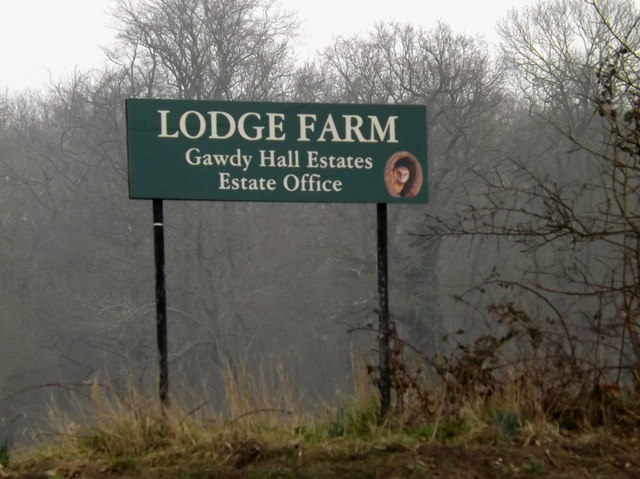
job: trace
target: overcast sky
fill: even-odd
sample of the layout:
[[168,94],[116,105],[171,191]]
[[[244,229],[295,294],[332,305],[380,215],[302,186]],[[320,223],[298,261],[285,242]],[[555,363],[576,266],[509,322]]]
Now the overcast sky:
[[[103,65],[104,58],[100,47],[111,45],[114,36],[108,11],[114,0],[3,0],[0,9],[0,44],[2,48],[0,72],[0,89],[8,88],[13,91],[25,88],[37,88],[47,83],[51,72],[53,80],[60,80],[73,73],[74,69],[84,70]],[[297,11],[305,34],[302,39],[305,53],[328,45],[334,37],[368,32],[376,21],[392,20],[432,29],[439,19],[452,26],[453,30],[484,35],[489,42],[496,41],[495,28],[497,20],[505,15],[510,8],[530,4],[531,0],[338,0],[279,0],[281,5]]]

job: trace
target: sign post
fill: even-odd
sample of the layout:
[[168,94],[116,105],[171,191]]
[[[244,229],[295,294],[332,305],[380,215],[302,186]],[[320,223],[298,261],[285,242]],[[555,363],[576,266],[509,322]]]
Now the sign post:
[[388,296],[388,266],[387,243],[387,207],[386,203],[377,203],[377,260],[378,282],[379,308],[379,388],[381,401],[380,406],[380,414],[383,419],[388,412],[391,402],[391,376],[390,353],[390,326]]
[[168,372],[167,319],[165,272],[164,222],[163,215],[163,203],[161,199],[153,199],[153,206],[154,251],[155,262],[156,280],[156,327],[157,343],[159,355],[159,397],[163,406],[168,405]]
[[129,198],[153,200],[156,273],[157,335],[160,358],[160,398],[163,404],[168,404],[168,368],[162,199],[225,201],[377,203],[380,380],[381,416],[386,416],[391,402],[390,331],[388,296],[387,224],[387,204],[419,204],[428,202],[427,173],[426,110],[424,106],[411,105],[240,102],[148,99],[127,99]]

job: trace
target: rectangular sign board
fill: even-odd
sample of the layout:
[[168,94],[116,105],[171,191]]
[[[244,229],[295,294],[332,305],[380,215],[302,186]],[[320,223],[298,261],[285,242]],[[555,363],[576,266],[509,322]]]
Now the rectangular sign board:
[[214,200],[293,202],[395,203],[425,203],[427,199],[427,130],[425,106],[304,103],[238,102],[149,99],[128,99],[126,103],[129,183],[129,196],[135,199]]

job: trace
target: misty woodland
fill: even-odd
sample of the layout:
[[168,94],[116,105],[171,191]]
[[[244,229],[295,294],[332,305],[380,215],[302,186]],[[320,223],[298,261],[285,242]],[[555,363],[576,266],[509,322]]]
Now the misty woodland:
[[[305,62],[297,56],[296,37],[302,33],[299,19],[273,0],[114,0],[111,10],[117,42],[105,46],[104,67],[93,71],[79,71],[38,91],[0,92],[0,437],[17,442],[36,438],[53,405],[66,412],[93,386],[107,384],[113,391],[135,390],[153,400],[158,383],[152,208],[149,200],[130,200],[128,193],[125,99],[142,98],[267,102],[394,104],[427,105],[428,204],[388,205],[389,301],[392,324],[392,408],[407,424],[457,414],[467,402],[505,397],[508,391],[522,391],[511,404],[521,418],[545,418],[561,428],[573,429],[612,422],[624,408],[606,407],[621,398],[638,398],[640,389],[640,13],[632,0],[541,0],[506,13],[497,26],[502,41],[496,46],[440,23],[434,29],[381,21],[363,35],[339,37]],[[376,245],[376,206],[372,204],[168,201],[164,204],[170,400],[233,418],[248,412],[225,401],[231,371],[242,371],[267,383],[287,380],[301,411],[349,398],[363,370],[375,399],[378,370],[378,303]],[[282,409],[282,403],[254,404],[255,410]]]

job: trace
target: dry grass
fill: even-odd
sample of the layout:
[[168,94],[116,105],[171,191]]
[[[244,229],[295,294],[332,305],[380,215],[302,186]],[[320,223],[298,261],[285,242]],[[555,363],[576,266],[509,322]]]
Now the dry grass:
[[282,361],[277,361],[272,372],[268,373],[263,366],[257,372],[251,371],[245,365],[234,369],[227,361],[224,373],[225,409],[227,418],[234,423],[234,427],[247,427],[252,430],[259,426],[281,426],[294,423],[298,419],[297,412],[300,399],[296,394],[294,387],[290,380],[289,375]]
[[[209,402],[174,398],[167,408],[130,387],[120,391],[104,383],[94,382],[87,397],[80,395],[71,413],[52,408],[50,430],[54,432],[53,440],[35,450],[19,451],[13,455],[11,467],[17,471],[54,470],[59,477],[133,477],[153,475],[164,469],[167,477],[250,477],[231,473],[254,467],[269,467],[288,472],[276,477],[300,477],[300,466],[310,461],[320,477],[330,477],[335,470],[327,464],[361,458],[373,472],[379,469],[377,454],[394,454],[394,461],[413,461],[418,452],[426,453],[425,444],[447,444],[474,450],[479,447],[514,448],[541,448],[539,457],[527,467],[545,463],[548,469],[552,464],[543,451],[569,443],[581,450],[580,438],[591,438],[589,444],[612,444],[614,440],[628,445],[637,439],[640,426],[640,407],[625,397],[609,398],[600,407],[617,413],[611,416],[612,427],[594,427],[570,434],[549,418],[534,383],[521,380],[521,371],[512,370],[490,396],[479,394],[452,398],[448,383],[431,379],[424,375],[408,389],[394,392],[394,409],[384,421],[380,421],[376,391],[363,361],[353,361],[354,379],[352,393],[312,414],[306,414],[299,410],[301,399],[282,364],[276,363],[271,372],[262,369],[254,373],[243,367],[234,369],[227,363],[224,374],[225,396],[224,407],[217,414]],[[203,476],[197,472],[216,470]],[[513,453],[524,464],[527,460]]]

